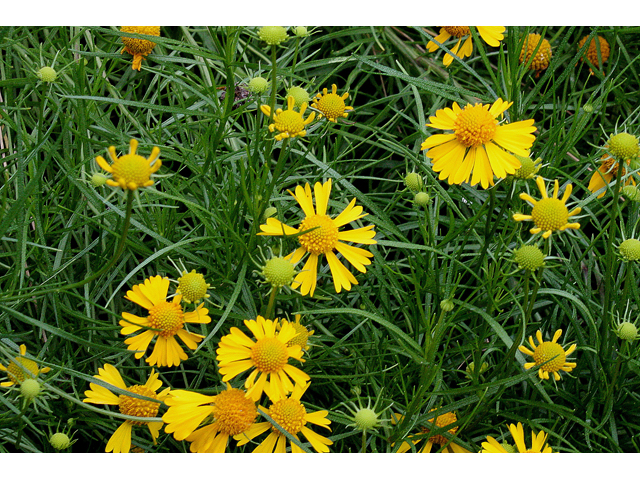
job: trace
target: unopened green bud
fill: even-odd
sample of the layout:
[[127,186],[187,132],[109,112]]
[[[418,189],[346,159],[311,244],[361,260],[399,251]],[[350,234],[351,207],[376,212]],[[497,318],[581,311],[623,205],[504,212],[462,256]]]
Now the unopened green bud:
[[46,66],[37,71],[37,75],[39,79],[45,82],[50,83],[55,81],[57,77],[57,73],[52,67]]
[[412,173],[407,174],[404,180],[405,185],[413,192],[419,192],[423,185],[423,179],[419,174],[415,172],[410,172]]
[[419,192],[415,195],[414,199],[414,203],[419,206],[424,207],[428,206],[430,202],[430,196],[425,192]]
[[61,432],[57,432],[50,437],[49,442],[54,449],[59,450],[63,450],[67,448],[71,445],[71,441],[67,434]]
[[34,398],[40,393],[41,389],[40,383],[36,379],[26,378],[20,385],[20,389],[22,396],[29,400]]

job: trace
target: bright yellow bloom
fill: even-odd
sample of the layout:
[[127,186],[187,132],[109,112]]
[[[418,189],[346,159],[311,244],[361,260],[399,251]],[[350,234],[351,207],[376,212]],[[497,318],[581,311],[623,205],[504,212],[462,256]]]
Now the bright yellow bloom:
[[535,234],[543,232],[542,237],[546,239],[555,231],[562,231],[566,229],[580,229],[580,223],[568,223],[569,218],[582,212],[580,207],[574,208],[570,213],[566,206],[566,202],[572,191],[572,184],[568,184],[564,192],[562,199],[557,198],[559,186],[558,180],[555,179],[553,197],[549,199],[546,189],[545,183],[543,178],[539,176],[535,179],[543,199],[536,200],[526,193],[521,193],[519,198],[533,204],[532,215],[514,214],[512,218],[516,221],[533,220],[536,226],[530,230],[530,233]]
[[[458,39],[456,45],[449,50],[455,55],[461,59],[471,55],[473,50],[471,33],[469,26],[445,26],[441,28],[439,35],[434,38],[435,42],[433,41],[428,42],[427,46],[428,52],[435,52],[440,46],[434,42],[442,44],[448,40],[452,36]],[[488,44],[497,48],[504,37],[503,32],[506,30],[504,26],[477,26],[476,28],[481,38]],[[443,59],[444,66],[448,66],[453,62],[453,57],[447,52]],[[461,49],[460,44],[464,38],[466,39]]]
[[[419,438],[411,441],[415,446],[426,438],[426,443],[417,453],[431,453],[432,448],[434,443],[439,445],[438,449],[442,448],[442,453],[470,453],[469,451],[458,445],[453,441],[441,435],[428,436],[431,428],[439,428],[443,428],[458,421],[457,416],[454,412],[447,412],[436,416],[430,420],[430,427],[420,426]],[[397,451],[397,453],[404,453],[411,450],[411,446],[408,441],[404,441]],[[395,412],[392,416],[392,423],[397,423],[401,421],[403,417]],[[455,435],[459,427],[456,426],[448,430],[448,434]],[[430,412],[437,411],[434,407]],[[411,439],[415,437],[413,435],[408,437]]]
[[342,117],[346,118],[349,112],[353,110],[353,106],[345,106],[345,100],[350,96],[346,91],[341,97],[337,93],[337,86],[333,84],[331,93],[328,93],[327,87],[323,89],[322,93],[318,93],[310,106],[320,112],[318,119],[320,119],[324,116],[330,121],[336,123],[338,118]]
[[[132,69],[140,71],[142,59],[148,55],[157,44],[151,41],[137,38],[121,37],[125,47],[123,48],[121,53],[127,53],[133,55]],[[132,33],[155,36],[160,36],[160,26],[121,26],[120,31],[127,33]]]
[[154,147],[150,156],[148,159],[136,154],[138,143],[136,139],[131,139],[129,154],[118,157],[114,145],[108,148],[109,156],[113,162],[110,166],[105,159],[101,156],[96,157],[96,161],[102,169],[112,174],[113,179],[107,179],[106,183],[113,187],[119,187],[125,190],[135,190],[139,188],[151,186],[154,182],[149,177],[161,167],[162,163],[158,157],[160,153],[159,147]]
[[533,119],[525,120],[507,124],[499,124],[498,119],[513,104],[499,99],[491,105],[485,104],[468,105],[462,110],[455,101],[452,108],[439,109],[427,125],[434,128],[453,131],[453,133],[431,135],[422,143],[421,150],[427,149],[426,156],[431,159],[434,172],[439,172],[439,180],[448,179],[449,184],[459,184],[468,182],[472,172],[471,182],[472,186],[480,182],[484,189],[494,185],[493,177],[504,178],[509,174],[514,174],[521,164],[513,154],[527,157],[535,138],[533,134],[536,130]]
[[303,362],[301,345],[288,345],[289,341],[298,335],[296,329],[285,320],[280,320],[280,330],[276,331],[278,320],[270,320],[258,315],[257,320],[244,320],[246,327],[253,333],[255,340],[251,339],[236,327],[232,327],[229,334],[222,338],[216,351],[219,371],[223,376],[222,381],[227,382],[247,370],[252,369],[244,384],[247,391],[246,396],[257,402],[264,391],[272,401],[276,401],[285,396],[294,389],[294,384],[303,384],[310,379],[306,373],[288,363],[290,357]]
[[[585,58],[593,65],[599,68],[608,60],[610,53],[610,48],[609,44],[605,38],[601,36],[597,36],[592,38],[586,51],[580,61],[585,61]],[[584,45],[588,37],[588,35],[579,40],[578,49],[581,49]],[[591,74],[593,74],[592,68],[589,68]],[[598,56],[599,51],[600,61]]]
[[[184,390],[173,390],[165,403],[170,407],[162,418],[167,425],[165,429],[165,433],[173,433],[175,440],[186,440],[191,442],[190,451],[194,453],[225,453],[230,435],[244,438],[244,434],[254,422],[257,415],[257,409],[254,401],[248,398],[243,390],[232,388],[227,384],[228,389],[214,396],[210,396]],[[207,425],[201,426],[204,421]]]
[[[518,453],[553,453],[552,449],[547,445],[545,445],[547,436],[547,434],[541,431],[536,435],[532,430],[532,447],[527,449],[524,438],[524,430],[522,425],[519,421],[517,425],[512,424],[508,426],[516,445]],[[487,442],[483,442],[481,453],[510,453],[498,442],[492,436],[487,436]]]
[[297,237],[301,246],[285,258],[290,259],[294,264],[298,262],[308,253],[310,254],[302,270],[294,280],[292,288],[300,288],[301,294],[313,296],[317,282],[318,257],[324,254],[330,267],[336,292],[340,292],[343,288],[350,290],[352,284],[358,284],[357,280],[347,268],[339,260],[334,251],[341,253],[344,258],[362,273],[366,272],[365,265],[369,265],[372,254],[366,250],[343,243],[345,241],[363,244],[375,244],[373,225],[351,230],[339,231],[340,227],[366,216],[361,206],[355,206],[356,198],[334,219],[326,214],[332,183],[329,179],[324,185],[317,181],[314,187],[316,205],[314,210],[313,197],[309,184],[297,186],[294,193],[289,192],[298,202],[306,216],[297,229],[284,224],[275,218],[268,218],[265,224],[260,226],[261,231],[258,235],[290,236],[309,231]]
[[[117,394],[100,385],[91,383],[90,390],[84,391],[86,398],[82,402],[106,405],[117,405],[121,414],[144,418],[156,417],[161,403],[129,396],[124,394]],[[169,386],[161,392],[157,393],[158,389],[162,386],[162,381],[158,379],[158,374],[153,370],[145,384],[127,387],[120,374],[113,365],[105,364],[103,368],[99,368],[99,374],[93,377],[126,391],[152,399],[162,401],[168,396],[170,390]],[[162,421],[142,421],[125,420],[109,439],[105,451],[117,453],[128,453],[131,447],[131,432],[134,425],[147,425],[152,437],[154,444],[163,425]]]
[[529,69],[535,71],[535,76],[538,77],[542,71],[548,68],[552,54],[550,43],[538,34],[533,33],[528,35],[524,42],[519,58],[520,63],[527,64],[533,55]]
[[555,333],[552,341],[544,341],[540,330],[537,331],[536,336],[538,343],[537,347],[532,336],[529,337],[529,343],[534,350],[533,351],[522,345],[519,346],[519,350],[524,353],[533,357],[534,362],[525,363],[524,368],[528,370],[533,367],[540,365],[539,372],[539,377],[545,380],[549,380],[549,373],[553,374],[555,380],[559,381],[561,378],[558,372],[561,371],[570,372],[578,364],[566,361],[568,356],[577,348],[575,343],[565,350],[557,341],[563,332],[559,328]]
[[[330,452],[328,446],[334,444],[331,440],[318,434],[305,425],[308,423],[313,424],[329,429],[330,420],[326,418],[329,413],[325,410],[309,413],[299,400],[308,387],[308,384],[297,384],[288,398],[282,398],[274,402],[265,413],[281,427],[296,438],[300,432],[310,443],[315,450],[320,453]],[[243,438],[237,438],[239,446],[247,443],[254,438],[269,430],[272,432],[254,449],[252,453],[286,453],[287,437],[268,421],[254,424],[245,433]],[[300,453],[304,451],[291,441],[290,444],[292,453]],[[260,406],[261,412],[266,410]]]
[[20,385],[25,379],[32,378],[36,378],[39,374],[49,372],[51,368],[47,367],[39,368],[36,362],[30,359],[25,357],[27,350],[26,345],[22,344],[19,348],[20,355],[12,360],[6,367],[0,363],[0,371],[7,371],[8,381],[2,382],[1,381],[0,386],[5,387],[9,387],[13,385]]
[[[289,324],[293,326],[296,331],[297,335],[287,342],[287,346],[295,345],[299,345],[305,352],[308,348],[308,340],[313,334],[315,330],[310,330],[306,327],[300,323],[301,318],[301,314],[295,314],[295,322],[289,322]],[[278,330],[280,327],[278,325]]]
[[147,317],[141,317],[125,312],[121,313],[123,318],[119,323],[122,327],[121,334],[128,335],[144,328],[144,332],[125,340],[129,350],[136,351],[135,358],[141,358],[154,338],[156,339],[152,354],[145,361],[151,365],[166,366],[176,366],[188,358],[175,338],[176,335],[193,351],[204,336],[188,332],[184,327],[184,323],[198,323],[205,324],[211,321],[206,308],[200,303],[193,312],[184,312],[180,304],[182,297],[178,295],[174,296],[172,302],[167,302],[167,296],[169,285],[169,279],[158,275],[145,280],[143,284],[134,285],[133,289],[128,291],[125,298],[147,309],[149,314]]
[[[306,135],[305,127],[315,119],[315,112],[313,112],[304,120],[303,115],[307,108],[307,103],[302,104],[299,112],[294,111],[295,99],[290,94],[287,98],[287,110],[284,111],[280,108],[277,109],[273,119],[274,123],[269,125],[269,131],[273,133],[276,128],[280,133],[274,137],[277,141],[286,138],[293,138],[297,136],[301,137]],[[266,116],[271,117],[271,108],[267,105],[261,105],[260,109]]]

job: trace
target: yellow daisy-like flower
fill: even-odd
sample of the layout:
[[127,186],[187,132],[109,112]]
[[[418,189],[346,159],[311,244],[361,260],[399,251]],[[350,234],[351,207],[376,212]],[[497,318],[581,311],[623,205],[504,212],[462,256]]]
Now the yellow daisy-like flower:
[[129,154],[118,157],[114,145],[108,148],[109,156],[113,162],[110,166],[105,159],[101,156],[95,158],[100,167],[112,175],[112,179],[106,179],[107,185],[114,187],[119,187],[125,190],[135,190],[139,188],[151,186],[154,182],[149,177],[161,167],[162,163],[158,157],[160,153],[159,147],[154,147],[148,159],[136,154],[138,143],[136,139],[131,139]]
[[[117,405],[121,414],[144,418],[149,417],[156,417],[161,403],[129,396],[124,394],[117,395],[101,385],[90,383],[90,390],[84,391],[86,398],[82,402],[106,405]],[[153,399],[162,401],[169,395],[170,387],[165,388],[162,392],[156,393],[162,385],[162,381],[158,379],[158,374],[153,370],[145,384],[127,387],[119,372],[113,365],[105,364],[103,368],[99,368],[99,374],[93,377],[126,391]],[[147,425],[152,437],[154,444],[163,425],[161,421],[142,421],[125,420],[109,439],[105,451],[117,453],[129,453],[131,446],[131,432],[134,425]]]
[[152,354],[145,361],[151,365],[175,367],[188,358],[184,351],[175,338],[176,335],[193,351],[204,336],[188,332],[184,327],[184,323],[198,323],[205,324],[211,321],[206,308],[200,303],[193,312],[184,312],[180,303],[183,296],[179,295],[174,296],[172,302],[167,302],[167,296],[169,285],[169,279],[158,276],[147,278],[142,284],[136,285],[126,293],[125,298],[147,309],[149,314],[147,317],[141,317],[125,312],[121,313],[123,318],[119,323],[122,327],[121,334],[128,335],[144,328],[144,332],[125,340],[129,350],[136,351],[135,358],[141,358],[154,338],[156,339]]
[[179,284],[175,294],[182,295],[182,300],[189,304],[209,297],[207,290],[210,286],[205,280],[203,275],[193,270],[189,273],[183,270],[182,275],[178,280]]
[[[328,414],[327,410],[308,412],[300,400],[310,383],[306,383],[302,385],[297,384],[288,398],[282,398],[274,402],[265,413],[281,427],[296,438],[300,432],[310,443],[315,450],[320,453],[330,452],[328,446],[334,444],[331,440],[318,434],[305,425],[309,423],[330,429],[330,420],[326,418]],[[287,437],[269,422],[254,423],[245,433],[243,438],[238,438],[238,446],[242,445],[265,432],[271,430],[268,436],[254,449],[252,453],[286,453]],[[290,441],[291,453],[303,453],[302,449]],[[264,407],[259,407],[261,411],[265,411]]]
[[529,343],[534,350],[532,351],[523,345],[519,346],[519,350],[524,353],[533,357],[534,362],[525,363],[524,368],[529,369],[536,366],[541,365],[538,374],[541,379],[548,380],[550,372],[558,382],[561,378],[558,372],[561,371],[570,372],[578,364],[567,361],[567,357],[576,349],[576,344],[569,346],[566,351],[557,341],[562,334],[562,330],[558,329],[554,335],[552,341],[543,341],[542,333],[539,329],[536,334],[538,344],[537,347],[532,336],[529,337]]
[[448,179],[449,184],[460,184],[469,181],[470,175],[472,186],[480,182],[484,189],[494,185],[493,177],[504,178],[509,174],[514,174],[521,164],[513,154],[527,157],[535,138],[533,134],[536,130],[533,119],[525,120],[507,124],[499,124],[498,119],[513,104],[499,99],[491,105],[487,104],[467,105],[463,110],[454,102],[452,108],[439,109],[427,125],[434,128],[453,131],[453,133],[431,135],[422,143],[421,150],[427,149],[426,156],[431,159],[434,172],[439,172],[439,180]]
[[289,322],[289,324],[293,326],[296,331],[297,335],[287,342],[287,346],[295,345],[299,345],[303,351],[307,350],[308,346],[308,341],[310,337],[314,334],[314,330],[310,330],[306,327],[300,323],[301,318],[301,314],[295,314],[295,322]]
[[340,227],[366,216],[361,206],[355,206],[355,197],[349,204],[335,219],[326,214],[332,183],[329,179],[324,185],[317,181],[314,187],[316,205],[314,210],[313,197],[310,185],[297,186],[294,193],[289,192],[298,202],[306,216],[297,229],[284,224],[275,218],[268,218],[265,224],[260,226],[261,232],[257,235],[266,235],[283,236],[296,235],[301,246],[286,257],[295,263],[300,261],[306,253],[310,254],[302,270],[294,280],[292,288],[300,288],[301,294],[313,296],[317,282],[318,257],[324,254],[330,267],[336,292],[340,292],[343,288],[350,290],[352,284],[358,284],[357,280],[347,268],[339,260],[334,251],[341,253],[346,260],[362,273],[366,272],[365,265],[370,265],[373,254],[365,250],[342,242],[346,241],[363,244],[376,244],[374,226],[370,225],[362,228],[340,231]]
[[[529,69],[535,71],[535,77],[539,77],[540,73],[544,70],[548,68],[552,54],[550,43],[539,34],[532,33],[527,36],[521,51],[519,58],[520,63],[526,64],[531,60],[529,67]],[[531,59],[533,55],[533,61]]]
[[539,176],[536,179],[536,183],[542,196],[541,200],[536,200],[526,193],[521,193],[520,198],[528,202],[534,206],[530,215],[514,214],[512,218],[516,221],[533,220],[536,226],[530,230],[530,233],[535,234],[543,232],[542,237],[546,239],[555,231],[562,231],[566,229],[580,229],[580,223],[568,223],[569,218],[582,212],[580,207],[574,208],[570,213],[566,206],[566,202],[572,191],[572,184],[568,184],[561,199],[557,198],[559,187],[558,180],[555,180],[554,186],[553,197],[549,198],[546,190],[546,186],[543,178]]
[[[280,133],[274,137],[277,141],[286,138],[294,138],[298,136],[302,137],[306,135],[305,127],[315,119],[315,112],[312,112],[305,120],[303,115],[308,106],[307,103],[302,103],[299,113],[294,110],[295,100],[290,94],[287,98],[287,110],[277,109],[273,119],[274,123],[269,125],[269,131],[273,133],[276,128]],[[266,116],[271,117],[271,108],[267,105],[261,105],[260,109]]]
[[258,401],[264,391],[272,401],[277,401],[293,390],[295,384],[303,384],[311,378],[304,372],[288,363],[290,357],[303,362],[301,345],[288,345],[289,341],[298,335],[296,329],[284,319],[280,323],[280,330],[276,331],[278,320],[271,320],[258,316],[256,320],[244,320],[246,327],[253,333],[255,340],[251,339],[236,327],[232,327],[229,334],[222,338],[216,351],[219,371],[223,376],[222,381],[227,382],[247,370],[252,369],[244,384],[247,391],[246,395],[254,401]]
[[[420,427],[419,438],[411,441],[415,446],[426,438],[426,442],[417,453],[431,453],[432,448],[434,443],[439,445],[439,449],[442,448],[442,453],[470,453],[469,451],[441,435],[428,436],[431,428],[443,428],[458,421],[457,416],[454,412],[446,412],[431,419],[432,427]],[[397,451],[397,453],[404,453],[411,450],[411,446],[408,441],[404,441]],[[392,416],[392,423],[397,423],[401,421],[403,416],[394,413]],[[448,430],[448,434],[455,435],[458,429],[457,426]],[[432,412],[438,410],[434,408],[429,411]],[[411,439],[415,437],[413,435],[408,438]]]
[[346,106],[345,101],[349,96],[349,93],[344,93],[341,97],[337,93],[337,86],[333,84],[331,93],[328,93],[327,87],[323,89],[322,93],[318,93],[310,106],[320,112],[318,119],[320,119],[324,116],[330,121],[336,123],[338,118],[342,117],[346,118],[349,112],[353,110],[353,106]]
[[[209,396],[184,390],[173,390],[165,403],[170,407],[162,418],[167,425],[165,429],[165,433],[173,433],[174,438],[179,441],[184,440],[191,442],[190,451],[194,453],[224,453],[228,444],[229,437],[244,438],[244,434],[254,422],[257,415],[257,409],[254,401],[246,397],[245,391],[233,388],[227,383],[227,390],[213,396]],[[207,425],[201,426],[204,421]]]
[[[133,55],[132,69],[140,71],[142,59],[148,55],[157,44],[151,41],[137,38],[121,37],[124,44],[125,45],[121,53],[127,53]],[[160,26],[122,26],[120,29],[121,32],[155,36],[160,36]]]
[[[597,36],[597,39],[593,36],[586,51],[580,61],[585,61],[585,58],[593,65],[599,68],[608,60],[610,53],[610,48],[609,44],[605,38],[601,36]],[[578,49],[581,49],[589,36],[587,35],[580,40],[578,44]],[[598,52],[599,51],[601,64],[599,63]],[[589,72],[593,74],[591,67]]]
[[[527,449],[524,437],[524,430],[522,425],[519,421],[517,425],[513,424],[509,425],[509,429],[515,442],[518,452],[516,453],[553,453],[552,449],[546,443],[547,434],[542,431],[536,435],[532,430],[532,445],[530,449]],[[481,444],[482,448],[481,453],[511,453],[501,444],[491,436],[487,436],[487,441]]]
[[[451,53],[462,59],[471,55],[473,49],[471,32],[469,26],[442,26],[439,33],[434,39],[435,41],[430,41],[427,45],[427,50],[432,53],[441,47],[434,42],[442,44],[452,37],[458,38],[456,45],[450,49]],[[477,26],[476,28],[481,38],[489,45],[497,48],[504,37],[503,32],[506,30],[504,26]],[[448,66],[453,62],[453,56],[446,52],[443,59],[443,65]],[[460,49],[461,41],[466,38],[464,43]]]
[[51,368],[47,367],[39,368],[36,362],[30,359],[25,357],[27,350],[26,345],[22,344],[19,348],[20,355],[14,358],[6,367],[0,363],[0,371],[6,371],[7,373],[8,380],[0,383],[0,386],[5,387],[9,387],[15,385],[20,385],[25,379],[32,378],[36,378],[39,374],[49,372]]

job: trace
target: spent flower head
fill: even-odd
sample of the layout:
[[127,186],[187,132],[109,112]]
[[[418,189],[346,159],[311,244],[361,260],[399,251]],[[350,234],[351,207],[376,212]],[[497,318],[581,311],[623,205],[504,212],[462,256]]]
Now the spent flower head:
[[[120,53],[127,53],[133,55],[132,69],[140,71],[142,59],[151,53],[156,44],[155,42],[145,39],[125,37],[120,37],[125,46]],[[123,26],[120,28],[120,32],[133,33],[160,37],[160,26]]]
[[[608,60],[610,53],[610,47],[608,41],[603,37],[598,35],[592,38],[586,51],[580,61],[588,60],[594,67],[601,68],[604,63]],[[588,34],[578,42],[578,49],[582,49],[589,36]],[[592,68],[589,68],[592,75],[593,73]]]
[[208,298],[207,290],[210,286],[210,284],[206,283],[204,276],[193,269],[188,274],[186,270],[182,271],[182,275],[178,280],[179,285],[176,291],[176,295],[182,295],[182,300],[186,303],[196,302]]
[[548,41],[539,34],[532,33],[528,35],[524,42],[519,58],[520,63],[525,64],[529,64],[529,69],[535,71],[535,76],[538,77],[542,71],[548,68],[552,54],[551,47]]

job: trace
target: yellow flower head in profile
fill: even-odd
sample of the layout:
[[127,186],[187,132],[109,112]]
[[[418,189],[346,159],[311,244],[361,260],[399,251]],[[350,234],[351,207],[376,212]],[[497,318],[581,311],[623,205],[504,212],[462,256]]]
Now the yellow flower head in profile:
[[148,317],[142,317],[126,312],[121,313],[123,318],[119,323],[122,327],[121,334],[128,335],[144,328],[144,332],[125,340],[129,350],[136,351],[135,359],[141,358],[154,338],[156,339],[152,354],[145,361],[151,365],[166,366],[177,366],[188,357],[175,338],[176,334],[187,347],[194,350],[204,336],[188,332],[184,327],[185,323],[198,323],[205,324],[211,321],[207,310],[201,302],[194,311],[184,312],[181,303],[182,295],[175,295],[172,302],[167,302],[167,295],[169,287],[169,279],[158,276],[147,278],[142,284],[134,285],[132,289],[127,292],[125,299],[129,300],[148,310]]
[[244,438],[244,434],[254,422],[258,412],[255,403],[247,397],[245,391],[233,388],[227,383],[227,389],[216,395],[210,396],[184,390],[173,390],[170,395],[165,401],[169,408],[162,418],[167,425],[165,429],[165,433],[173,433],[174,438],[179,441],[186,440],[191,442],[190,449],[191,453],[224,453],[228,444],[229,437]]
[[[469,453],[469,451],[458,445],[453,441],[441,435],[435,435],[429,436],[429,431],[435,427],[439,429],[444,428],[458,421],[457,416],[454,412],[447,412],[436,416],[430,420],[431,424],[430,428],[425,426],[420,427],[419,439],[411,440],[414,446],[426,439],[426,442],[418,452],[421,453],[431,453],[432,448],[434,443],[439,445],[438,449],[442,449],[442,453]],[[405,440],[398,449],[396,453],[404,453],[411,450],[411,445]],[[403,416],[394,413],[392,416],[392,423],[397,423],[401,421]],[[446,431],[451,435],[455,435],[459,427],[456,426]],[[429,411],[431,412],[438,410],[434,408]],[[410,440],[416,436],[410,436]]]
[[[126,37],[121,37],[124,44],[125,45],[121,53],[127,53],[133,55],[132,69],[140,71],[142,59],[148,55],[152,51],[156,44],[152,41],[143,39]],[[155,36],[160,36],[160,26],[122,26],[120,29],[121,32]]]
[[278,320],[271,320],[258,316],[256,320],[244,320],[245,326],[253,333],[255,340],[250,338],[238,328],[232,327],[229,334],[222,337],[217,350],[217,360],[219,367],[219,371],[223,376],[222,381],[227,382],[247,370],[252,369],[244,384],[247,391],[246,395],[254,401],[258,401],[264,391],[272,401],[277,401],[293,390],[294,384],[303,384],[311,379],[308,375],[296,367],[288,363],[290,358],[303,362],[301,345],[288,345],[289,341],[298,335],[296,329],[286,320],[280,321],[280,328],[277,332]]
[[318,118],[320,119],[324,116],[330,121],[336,123],[338,118],[342,117],[346,118],[349,112],[353,110],[353,106],[346,106],[345,101],[350,95],[346,92],[340,96],[337,93],[337,87],[334,83],[332,86],[332,90],[329,94],[327,87],[323,89],[322,93],[318,93],[310,106],[320,112]]
[[36,378],[40,373],[46,373],[50,371],[50,367],[39,368],[36,362],[30,359],[25,357],[27,350],[26,345],[22,344],[19,348],[20,355],[14,358],[6,367],[2,364],[0,364],[0,371],[6,371],[7,373],[8,381],[1,382],[0,386],[5,387],[9,387],[15,385],[20,385],[24,380]]
[[[442,26],[438,35],[433,40],[427,43],[427,51],[434,52],[440,47],[436,42],[443,44],[452,37],[457,38],[457,44],[452,48],[450,48],[451,53],[462,59],[471,55],[473,49],[471,32],[469,26]],[[476,28],[481,38],[489,45],[497,48],[504,37],[503,32],[506,30],[504,26],[477,26]],[[443,59],[443,65],[448,66],[453,62],[453,56],[446,52]],[[461,48],[460,47],[462,40],[466,39]]]
[[125,190],[135,190],[139,188],[151,186],[154,182],[150,179],[151,175],[161,168],[162,163],[159,158],[160,150],[158,147],[154,147],[150,156],[148,159],[136,154],[138,143],[136,139],[131,139],[129,153],[120,157],[116,156],[116,149],[114,145],[108,148],[109,156],[113,163],[110,165],[101,155],[95,158],[100,167],[112,175],[112,179],[106,179],[107,185],[114,187],[119,187]]
[[[294,110],[295,100],[290,94],[287,98],[287,110],[277,109],[273,119],[274,123],[269,125],[269,131],[272,132],[277,129],[280,133],[274,137],[277,141],[286,138],[294,138],[298,136],[302,137],[306,135],[305,127],[315,119],[315,112],[312,112],[305,120],[303,115],[308,106],[307,103],[302,103],[299,113]],[[261,105],[260,109],[266,116],[271,117],[271,108],[267,105]]]
[[528,35],[524,42],[519,58],[520,63],[525,65],[531,61],[528,69],[535,71],[535,76],[538,77],[542,71],[548,68],[552,54],[550,43],[538,34],[533,33]]
[[[601,162],[599,167],[594,173],[591,178],[588,186],[588,190],[594,193],[608,185],[617,177],[619,168],[622,164],[622,181],[624,187],[630,183],[636,186],[636,181],[633,175],[627,176],[627,167],[623,164],[630,165],[633,170],[639,164],[638,160],[640,153],[639,141],[637,137],[625,132],[621,132],[610,137],[608,143],[604,146],[607,151],[601,158]],[[598,195],[598,198],[604,197],[606,190]]]
[[536,334],[538,344],[537,347],[532,336],[528,339],[533,351],[523,345],[519,346],[519,350],[524,353],[533,357],[534,362],[527,363],[523,366],[527,369],[540,365],[539,372],[539,377],[544,380],[548,380],[550,372],[558,382],[561,378],[558,372],[561,371],[569,372],[578,364],[567,361],[567,357],[576,349],[575,343],[565,350],[557,341],[562,334],[562,330],[558,329],[555,333],[552,341],[543,341],[542,333],[539,329]]
[[[297,439],[300,432],[318,453],[325,453],[329,452],[328,446],[334,444],[331,440],[311,430],[306,424],[314,424],[330,430],[330,420],[326,418],[329,413],[325,410],[313,412],[308,412],[300,400],[310,383],[296,384],[290,396],[273,402],[266,412],[272,420]],[[238,446],[243,445],[265,432],[270,431],[269,435],[254,449],[252,453],[286,453],[287,443],[287,437],[269,422],[254,423],[245,433],[244,438],[238,439]],[[294,443],[290,441],[291,453],[301,453],[304,451]],[[259,407],[261,411],[265,411],[264,407]]]
[[298,202],[306,216],[297,229],[291,227],[272,217],[267,219],[266,224],[260,226],[261,232],[257,235],[267,235],[282,236],[297,235],[300,247],[285,258],[290,258],[293,263],[297,263],[309,252],[309,256],[301,272],[294,279],[292,288],[300,288],[300,294],[313,296],[316,287],[318,262],[320,255],[325,255],[331,271],[336,292],[340,292],[342,288],[350,290],[352,284],[358,284],[356,278],[338,258],[334,252],[338,252],[360,272],[366,272],[365,266],[372,262],[368,259],[374,255],[363,249],[343,243],[344,241],[365,244],[375,244],[373,225],[351,230],[339,231],[340,227],[364,217],[362,206],[355,206],[355,197],[349,204],[335,219],[326,214],[332,184],[329,180],[323,184],[317,182],[314,187],[316,205],[314,210],[313,197],[310,185],[297,186],[294,193],[289,192]]
[[[117,405],[121,414],[145,418],[156,417],[161,403],[121,394],[117,394],[100,385],[91,383],[90,390],[84,391],[86,398],[82,402],[106,405]],[[162,387],[162,381],[158,379],[158,373],[153,370],[145,384],[127,387],[119,372],[113,365],[105,364],[103,368],[99,368],[99,374],[93,376],[106,383],[126,391],[152,399],[162,401],[168,396],[170,389],[168,387],[158,394],[158,389]],[[131,434],[133,425],[147,425],[152,437],[154,444],[163,425],[162,421],[142,421],[125,420],[109,439],[105,451],[117,453],[128,453],[131,448]]]
[[421,150],[427,150],[426,156],[432,160],[432,167],[435,172],[439,172],[439,180],[448,179],[448,184],[459,184],[471,181],[472,186],[480,183],[484,189],[494,185],[494,175],[503,179],[509,174],[514,174],[521,164],[514,154],[527,157],[535,138],[533,134],[536,130],[533,119],[525,120],[501,125],[497,119],[513,104],[499,99],[491,105],[487,104],[466,105],[463,110],[454,102],[452,108],[439,109],[435,115],[430,117],[429,127],[452,131],[452,133],[430,135],[422,144]]
[[526,193],[521,193],[520,198],[532,204],[533,208],[530,215],[514,214],[512,218],[516,221],[533,220],[536,226],[530,230],[530,233],[535,234],[543,232],[542,237],[546,239],[555,231],[562,231],[566,229],[580,229],[580,223],[568,223],[569,218],[582,212],[580,207],[574,208],[570,213],[565,205],[572,191],[572,184],[568,184],[561,199],[557,198],[559,187],[558,180],[555,180],[554,186],[553,197],[548,197],[544,180],[542,177],[538,176],[535,180],[543,199],[536,200]]
[[[582,62],[586,59],[594,66],[601,68],[604,63],[608,60],[610,53],[610,48],[609,44],[605,38],[599,35],[592,38],[586,51],[581,59]],[[580,40],[578,44],[578,50],[583,47],[589,36],[587,35]],[[591,74],[593,74],[592,68],[589,68]]]
[[[519,421],[517,425],[513,424],[509,425],[509,429],[515,442],[518,453],[553,453],[552,449],[546,443],[547,434],[542,431],[536,435],[532,430],[532,445],[530,449],[527,449],[524,437],[524,430],[522,425]],[[501,444],[491,436],[487,436],[487,441],[481,444],[482,448],[481,453],[511,453]]]

